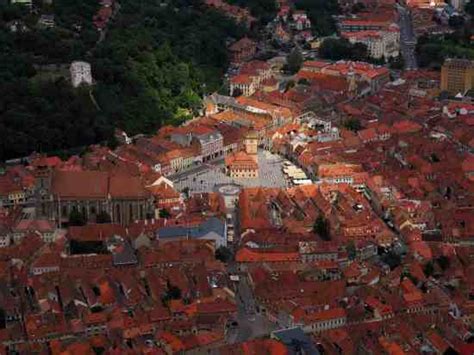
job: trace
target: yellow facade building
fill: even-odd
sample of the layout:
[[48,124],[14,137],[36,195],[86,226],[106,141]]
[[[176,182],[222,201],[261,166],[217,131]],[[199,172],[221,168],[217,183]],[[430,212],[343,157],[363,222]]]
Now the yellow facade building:
[[446,91],[453,95],[456,95],[460,93],[463,94],[467,91],[473,88],[474,80],[474,61],[469,60],[465,59],[459,59],[449,58],[451,59],[446,59],[442,67],[441,74],[441,90]]

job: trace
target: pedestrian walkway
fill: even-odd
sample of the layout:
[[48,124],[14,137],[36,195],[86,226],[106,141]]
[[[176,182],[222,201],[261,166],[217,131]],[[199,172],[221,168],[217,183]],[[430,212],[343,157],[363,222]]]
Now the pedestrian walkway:
[[177,178],[173,181],[176,189],[181,192],[186,186],[191,194],[213,192],[216,185],[227,184],[234,183],[244,187],[287,187],[287,182],[282,171],[282,167],[283,159],[279,156],[266,151],[262,150],[258,152],[259,160],[259,177],[246,179],[242,178],[231,178],[225,174],[224,164],[213,165],[209,165],[203,170],[201,169],[197,172]]

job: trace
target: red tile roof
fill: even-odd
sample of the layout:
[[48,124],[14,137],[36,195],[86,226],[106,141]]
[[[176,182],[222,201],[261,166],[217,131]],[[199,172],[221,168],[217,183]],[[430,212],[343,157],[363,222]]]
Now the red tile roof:
[[287,262],[298,261],[300,258],[298,252],[275,252],[261,251],[244,247],[239,249],[235,258],[237,262]]
[[62,171],[56,171],[53,176],[52,183],[52,195],[59,196],[64,199],[104,199],[107,197],[108,189],[108,173],[97,171],[82,171],[78,172]]
[[105,241],[115,235],[126,237],[127,235],[126,228],[120,225],[116,224],[88,224],[84,226],[75,226],[69,227],[67,237],[69,240],[86,241]]

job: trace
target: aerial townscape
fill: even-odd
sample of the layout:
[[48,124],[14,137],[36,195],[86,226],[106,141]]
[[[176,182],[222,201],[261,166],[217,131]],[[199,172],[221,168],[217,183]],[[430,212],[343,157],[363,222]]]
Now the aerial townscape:
[[159,0],[0,0],[0,354],[96,355],[100,354],[333,355],[474,354],[474,0]]

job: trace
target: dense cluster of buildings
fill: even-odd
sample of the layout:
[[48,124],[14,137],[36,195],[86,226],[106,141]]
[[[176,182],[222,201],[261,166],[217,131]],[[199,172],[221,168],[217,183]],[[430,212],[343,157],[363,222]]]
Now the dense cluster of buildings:
[[[92,349],[154,349],[165,353],[210,350],[226,353],[253,351],[289,351],[296,337],[308,346],[334,353],[393,353],[444,352],[451,349],[463,354],[471,353],[472,286],[470,258],[473,252],[474,106],[470,102],[453,99],[437,100],[444,79],[439,73],[419,70],[404,73],[400,79],[390,82],[385,68],[363,63],[306,61],[297,75],[306,81],[283,93],[259,88],[253,95],[234,98],[215,94],[205,98],[205,114],[179,127],[163,127],[155,136],[127,139],[115,150],[92,146],[87,154],[64,161],[56,157],[32,156],[27,165],[7,166],[0,178],[0,261],[3,266],[0,277],[3,317],[0,324],[1,344],[17,351],[88,351]],[[194,194],[174,189],[174,175],[223,160],[223,170],[236,179],[254,179],[259,172],[257,150],[265,148],[284,157],[311,179],[312,183],[288,188],[241,188],[236,204],[237,233],[228,239],[229,209],[221,193]],[[234,251],[239,275],[245,275],[258,316],[268,323],[263,339],[245,341],[228,347],[239,327],[231,325],[253,316],[241,307],[239,278],[214,256],[224,247]],[[308,102],[324,98],[332,102],[330,111],[324,106],[308,111]],[[359,128],[351,127],[347,122],[358,122]],[[266,68],[267,62],[254,67]]]
[[364,11],[347,17],[340,18],[338,25],[341,37],[346,39],[351,43],[360,43],[366,45],[369,57],[380,60],[388,60],[392,58],[397,58],[400,54],[400,30],[398,24],[398,13],[393,4],[385,4],[372,9],[372,5]]
[[[253,60],[257,44],[245,37],[230,46],[236,73],[229,78],[231,96],[212,94],[203,99],[203,114],[178,127],[164,126],[154,135],[129,138],[125,132],[116,132],[121,144],[115,149],[92,145],[85,154],[64,159],[34,154],[22,163],[5,165],[0,174],[0,352],[68,354],[110,353],[195,354],[209,353],[226,354],[360,354],[474,353],[473,341],[474,169],[474,104],[465,93],[472,89],[472,63],[464,60],[447,60],[441,73],[424,70],[406,71],[394,82],[387,67],[362,62],[305,60],[292,85],[282,89],[277,62]],[[296,179],[303,176],[309,183],[281,188],[236,186],[244,180],[259,181],[259,150],[268,150],[282,158],[285,172]],[[192,170],[217,169],[234,180],[232,200],[222,191],[199,193],[175,188],[175,183]],[[343,19],[340,24],[348,37],[393,30],[391,20]],[[286,13],[299,31],[308,27],[308,20],[302,12]],[[238,7],[215,1],[207,3],[235,16],[244,16]],[[279,16],[285,16],[284,1]]]
[[246,8],[235,5],[231,5],[231,4],[225,1],[221,0],[205,0],[204,3],[208,6],[212,7],[224,13],[228,16],[234,19],[239,23],[244,24],[249,27],[257,20],[252,16],[251,17],[250,11]]

